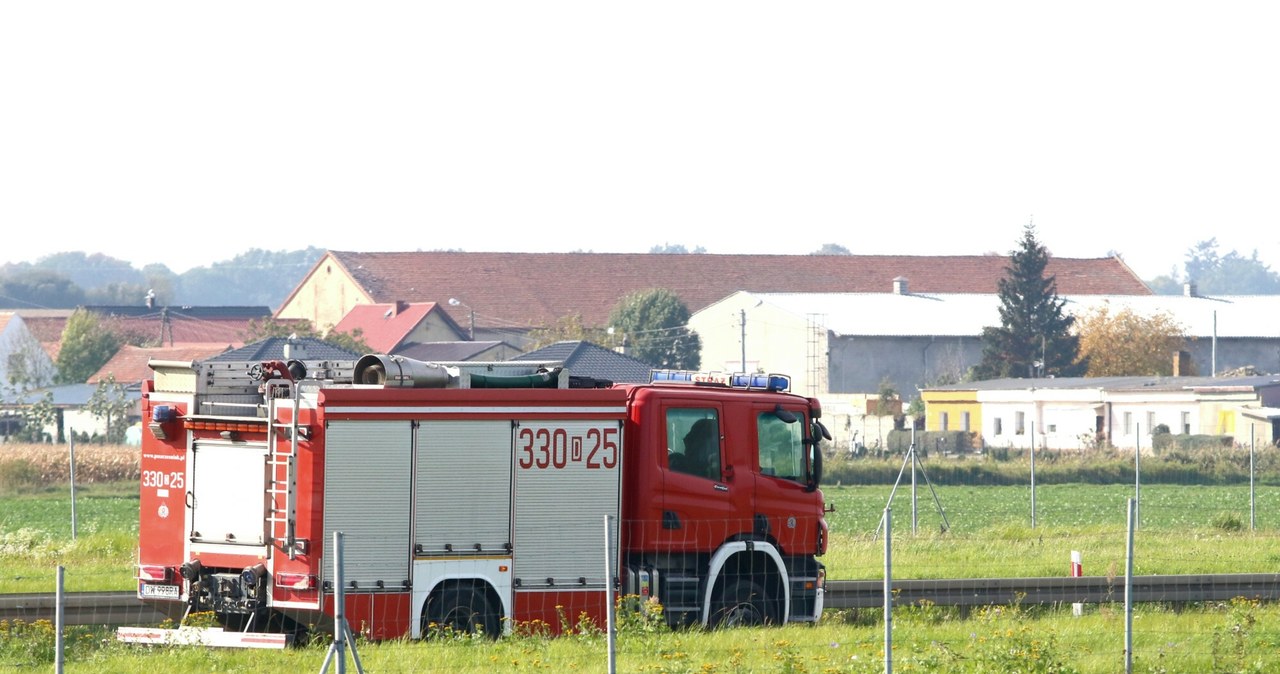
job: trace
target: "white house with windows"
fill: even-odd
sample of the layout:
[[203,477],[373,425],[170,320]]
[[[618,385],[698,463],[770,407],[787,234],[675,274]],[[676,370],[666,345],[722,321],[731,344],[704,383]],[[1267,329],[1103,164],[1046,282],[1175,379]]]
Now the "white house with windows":
[[1018,448],[1087,449],[1106,443],[1119,448],[1150,450],[1152,430],[1163,424],[1173,434],[1230,436],[1237,445],[1272,444],[1280,441],[1280,375],[1241,377],[1129,377],[1034,379],[1003,379],[928,388],[921,392],[926,406],[926,430],[967,430],[977,433],[983,446]]

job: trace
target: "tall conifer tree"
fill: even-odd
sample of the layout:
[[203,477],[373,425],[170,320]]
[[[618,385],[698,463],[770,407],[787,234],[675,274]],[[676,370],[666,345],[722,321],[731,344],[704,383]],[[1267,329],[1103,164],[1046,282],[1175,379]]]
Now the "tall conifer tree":
[[1058,297],[1055,277],[1045,275],[1049,254],[1036,239],[1034,225],[1027,224],[1019,249],[1012,251],[1005,278],[998,280],[1001,326],[983,328],[983,360],[973,371],[977,380],[1005,377],[1022,378],[1044,376],[1081,376],[1088,365],[1079,361],[1079,339],[1070,331],[1075,319],[1063,311],[1065,301]]

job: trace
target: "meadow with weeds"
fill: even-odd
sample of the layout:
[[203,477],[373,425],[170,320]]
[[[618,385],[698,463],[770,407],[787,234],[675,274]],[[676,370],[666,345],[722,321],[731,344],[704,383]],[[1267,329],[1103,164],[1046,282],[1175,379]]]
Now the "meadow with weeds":
[[[1070,550],[1083,550],[1086,575],[1124,575],[1126,502],[1135,492],[1131,481],[1116,484],[1044,483],[1037,486],[1037,527],[1030,526],[1030,484],[954,484],[932,461],[924,466],[939,501],[918,475],[915,533],[912,528],[909,476],[892,499],[895,579],[1067,575]],[[52,591],[54,566],[65,565],[68,591],[132,589],[137,528],[137,449],[77,447],[77,537],[70,540],[70,504],[65,447],[38,446],[14,452],[0,446],[0,593]],[[999,606],[967,611],[925,604],[894,609],[894,670],[901,672],[1113,672],[1122,669],[1123,610],[1116,604],[1090,605],[1079,619],[1060,606]],[[877,672],[883,669],[883,616],[879,610],[827,610],[820,624],[712,631],[667,629],[653,614],[621,612],[618,661],[621,672]],[[1153,483],[1141,486],[1140,525],[1136,535],[1136,574],[1271,572],[1280,566],[1280,488],[1269,482],[1258,484],[1251,518],[1248,484],[1236,481],[1223,484]],[[1178,606],[1139,605],[1135,617],[1135,672],[1215,672],[1280,671],[1280,607],[1245,599]],[[358,644],[362,663],[369,672],[602,671],[608,654],[603,633],[592,625],[574,624],[566,637],[551,638],[544,626],[516,625],[511,636],[495,642],[459,634],[440,634],[421,642],[396,641]],[[324,641],[276,652],[120,645],[106,629],[72,627],[66,632],[68,672],[291,672],[319,669],[329,646]],[[893,485],[888,483],[825,485],[832,542],[823,562],[834,580],[880,578],[884,542],[876,531]],[[0,622],[0,672],[42,670],[52,661],[52,625]],[[86,468],[98,456],[102,465]]]
[[[899,672],[975,672],[1110,673],[1123,670],[1123,613],[1114,605],[1090,606],[1083,617],[1073,617],[1066,607],[991,606],[967,612],[924,604],[894,609],[893,669]],[[669,630],[661,620],[660,607],[647,606],[639,614],[628,609],[624,598],[620,601],[616,658],[619,672],[665,674],[704,673],[870,673],[884,671],[883,622],[881,611],[828,611],[819,624],[713,630]],[[1280,660],[1280,607],[1242,599],[1178,607],[1143,605],[1134,615],[1134,672],[1271,672]],[[369,673],[444,672],[466,674],[501,672],[600,672],[606,669],[609,647],[603,630],[580,621],[558,637],[551,637],[544,626],[515,626],[512,635],[493,641],[482,636],[444,632],[421,641],[355,642],[361,663]],[[106,630],[88,628],[68,628],[65,671],[89,674],[147,671],[186,674],[211,672],[282,673],[319,670],[331,646],[324,639],[283,650],[214,649],[188,646],[140,646],[117,643]],[[0,624],[0,673],[46,669],[53,660],[53,629],[43,622],[31,624]]]

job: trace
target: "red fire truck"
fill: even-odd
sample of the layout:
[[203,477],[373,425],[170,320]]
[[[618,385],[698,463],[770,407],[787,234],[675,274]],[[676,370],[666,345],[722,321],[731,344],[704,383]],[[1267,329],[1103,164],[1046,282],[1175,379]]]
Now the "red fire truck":
[[[333,630],[335,532],[342,532],[343,612],[352,628],[371,638],[420,637],[439,626],[501,634],[519,622],[542,621],[553,630],[584,615],[602,625],[609,590],[658,599],[671,626],[816,621],[822,612],[827,528],[820,489],[822,427],[818,401],[789,393],[787,376],[656,371],[648,384],[616,384],[572,376],[556,362],[426,363],[396,356],[369,355],[355,361],[190,362],[154,361],[144,389],[138,569],[138,597],[176,619],[193,612],[211,612],[222,626],[181,636],[204,644],[273,647],[287,644],[298,632]],[[121,628],[119,639],[136,642],[172,641],[176,630]]]

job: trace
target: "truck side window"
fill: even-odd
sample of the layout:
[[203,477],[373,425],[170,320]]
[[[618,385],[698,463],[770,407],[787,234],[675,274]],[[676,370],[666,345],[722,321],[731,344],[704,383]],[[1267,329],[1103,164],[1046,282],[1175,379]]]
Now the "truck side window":
[[717,411],[713,409],[680,408],[667,410],[666,426],[668,437],[668,465],[670,470],[716,480],[721,480],[720,445],[720,432]]
[[802,422],[788,424],[780,419],[773,412],[760,412],[757,417],[759,463],[762,474],[793,480],[801,480],[803,462]]

